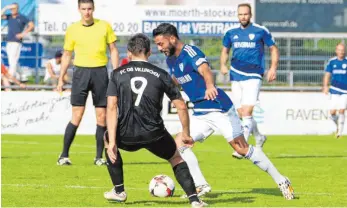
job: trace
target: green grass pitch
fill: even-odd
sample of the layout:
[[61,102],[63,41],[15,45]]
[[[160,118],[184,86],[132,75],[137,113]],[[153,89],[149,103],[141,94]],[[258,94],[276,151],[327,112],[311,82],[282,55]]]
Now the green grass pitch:
[[[148,191],[148,184],[152,177],[158,174],[166,174],[175,179],[170,165],[166,161],[156,158],[144,149],[134,153],[122,152],[125,176],[125,186],[128,196],[128,201],[122,204],[110,203],[103,199],[103,193],[111,189],[112,185],[105,166],[99,167],[93,165],[93,160],[95,156],[95,141],[94,136],[77,136],[72,146],[70,154],[73,166],[56,166],[57,158],[62,148],[62,136],[34,136],[2,135],[1,163],[2,171],[1,199],[3,207],[117,207],[130,206],[134,207],[143,206],[161,207],[174,206],[189,207],[188,200],[179,198],[183,193],[177,182],[174,197],[170,198],[156,198],[151,196]],[[246,160],[236,160],[231,157],[232,150],[222,137],[212,136],[202,144],[198,143],[194,148],[204,174],[212,188],[212,192],[202,199],[213,207],[221,206],[254,207],[274,206],[279,207],[290,207],[347,206],[347,141],[346,136],[338,140],[330,136],[269,136],[264,148],[265,152],[280,171],[291,179],[297,198],[291,201],[287,201],[283,198],[276,185],[268,175]]]

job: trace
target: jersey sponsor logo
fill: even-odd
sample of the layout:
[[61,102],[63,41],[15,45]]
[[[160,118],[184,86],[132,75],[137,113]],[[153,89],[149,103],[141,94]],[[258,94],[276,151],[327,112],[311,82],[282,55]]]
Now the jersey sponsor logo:
[[347,72],[346,70],[340,69],[335,69],[337,70],[333,70],[333,74],[346,74]]
[[188,82],[192,81],[192,79],[189,74],[182,76],[177,78],[177,80],[179,83],[180,84],[184,84]]
[[347,64],[342,64],[342,68],[345,69],[346,69],[347,65]]
[[183,63],[180,63],[179,66],[180,69],[183,73],[184,67]]
[[236,42],[234,43],[233,44],[234,48],[254,48],[256,47],[256,43],[254,42]]
[[254,39],[255,35],[256,34],[249,34],[249,39],[252,40]]

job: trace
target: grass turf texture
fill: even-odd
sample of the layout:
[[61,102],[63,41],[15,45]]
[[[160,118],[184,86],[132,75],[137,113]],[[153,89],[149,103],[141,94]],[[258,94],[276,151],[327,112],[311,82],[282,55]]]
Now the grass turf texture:
[[[156,198],[151,196],[148,191],[148,184],[152,177],[158,174],[165,174],[175,179],[170,165],[165,161],[157,158],[146,150],[142,150],[132,153],[122,151],[125,176],[125,188],[129,197],[126,203],[118,204],[110,203],[103,198],[103,192],[111,190],[112,184],[105,166],[99,167],[93,165],[95,154],[95,136],[77,136],[71,148],[70,155],[73,166],[57,166],[56,162],[62,148],[62,136],[2,135],[2,165],[2,207],[9,207],[48,207],[105,207],[128,206],[136,207],[141,206],[189,206],[187,199],[179,199],[180,195],[184,194],[177,181],[174,197],[170,198]],[[212,192],[202,199],[211,206],[282,206],[308,206],[312,207],[323,206],[347,206],[347,141],[346,136],[338,140],[330,136],[269,136],[263,149],[281,173],[290,178],[294,187],[297,199],[290,201],[286,201],[273,181],[268,175],[246,160],[236,160],[231,157],[232,150],[221,136],[211,136],[204,144],[197,143],[194,149],[205,177],[212,187]]]

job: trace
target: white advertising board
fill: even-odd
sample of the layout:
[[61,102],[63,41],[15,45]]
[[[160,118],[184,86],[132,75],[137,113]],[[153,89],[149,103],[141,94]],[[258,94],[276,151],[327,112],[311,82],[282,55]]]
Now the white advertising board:
[[[153,29],[162,22],[169,22],[177,26],[178,30],[181,35],[223,35],[226,29],[238,23],[237,14],[237,6],[240,2],[233,0],[199,0],[161,1],[144,1],[128,0],[124,1],[118,0],[99,0],[95,2],[95,18],[103,19],[109,22],[116,34],[120,36],[125,35],[131,35],[137,33],[146,33],[151,34]],[[51,1],[53,0],[45,0],[39,2],[38,9],[38,22],[39,33],[43,35],[61,35],[65,34],[66,28],[72,23],[80,20],[80,16],[78,9],[77,1],[65,0]],[[254,5],[254,0],[246,0],[249,4]]]
[[[268,135],[294,135],[317,134],[319,135],[330,134],[334,131],[334,124],[328,118],[328,110],[329,102],[328,98],[321,93],[273,92],[262,92],[260,95],[260,102],[255,108],[254,117],[257,121],[261,132]],[[65,93],[61,96],[55,92],[1,92],[1,134],[63,134],[66,126],[71,117],[70,93]],[[180,128],[180,123],[175,109],[170,104],[169,100],[166,97],[163,101],[163,109],[162,114],[167,129],[173,134],[178,132]],[[89,96],[84,117],[78,130],[77,134],[95,134],[96,125],[94,108],[92,104],[91,96]],[[346,121],[344,134],[347,130],[347,123]],[[193,104],[188,104],[191,109]],[[231,97],[231,93],[227,92]]]

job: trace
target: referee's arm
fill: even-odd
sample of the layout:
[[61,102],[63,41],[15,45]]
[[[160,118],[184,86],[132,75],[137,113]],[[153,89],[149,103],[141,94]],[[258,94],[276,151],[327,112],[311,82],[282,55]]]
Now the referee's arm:
[[111,62],[113,67],[113,69],[115,69],[119,67],[119,52],[116,46],[116,42],[115,42],[108,44],[108,45],[110,53]]

